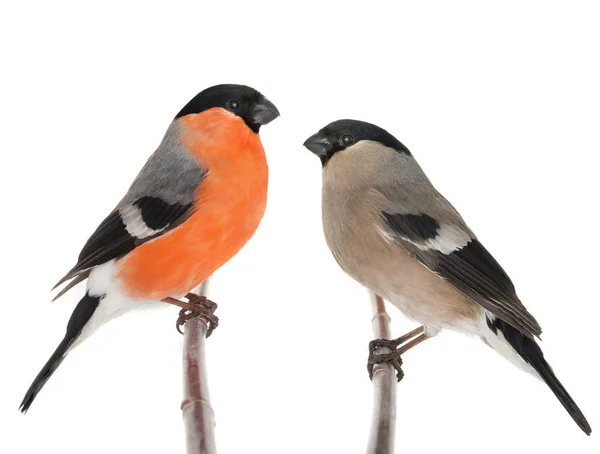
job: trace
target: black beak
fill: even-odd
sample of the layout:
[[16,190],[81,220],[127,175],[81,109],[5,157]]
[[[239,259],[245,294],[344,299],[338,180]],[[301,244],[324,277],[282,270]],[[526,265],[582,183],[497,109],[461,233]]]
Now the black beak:
[[320,132],[313,135],[306,140],[303,145],[312,152],[321,158],[322,160],[327,157],[331,150],[332,146],[330,142],[324,137],[323,137]]
[[252,109],[251,115],[253,123],[259,125],[265,125],[269,123],[279,116],[281,115],[278,110],[273,103],[272,103],[267,99],[263,97],[261,101],[254,105]]

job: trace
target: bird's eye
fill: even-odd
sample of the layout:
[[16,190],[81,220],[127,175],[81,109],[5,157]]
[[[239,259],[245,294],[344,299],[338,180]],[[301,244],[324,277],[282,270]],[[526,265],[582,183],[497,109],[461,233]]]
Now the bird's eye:
[[344,134],[341,138],[341,143],[343,146],[347,146],[352,145],[355,141],[355,139],[353,135],[349,134]]
[[233,112],[235,112],[239,110],[241,106],[241,102],[240,101],[236,99],[232,99],[232,100],[227,101],[226,105],[227,109]]

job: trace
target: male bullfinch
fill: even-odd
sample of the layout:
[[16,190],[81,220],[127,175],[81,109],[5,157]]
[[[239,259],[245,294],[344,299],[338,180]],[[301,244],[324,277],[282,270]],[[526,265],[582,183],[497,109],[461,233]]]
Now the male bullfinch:
[[[547,384],[580,428],[589,436],[591,429],[583,414],[552,371],[535,339],[541,332],[540,325],[526,309],[517,296],[512,282],[498,263],[479,241],[453,206],[435,189],[408,149],[388,132],[372,124],[353,120],[339,120],[328,125],[305,141],[304,146],[317,155],[322,163],[322,213],[325,239],[335,258],[344,271],[357,281],[393,304],[407,316],[423,326],[394,341],[376,340],[371,343],[368,367],[371,375],[374,363],[391,362],[398,370],[398,379],[402,377],[399,358],[402,353],[445,328],[473,334],[518,366],[540,378]],[[373,354],[379,345],[398,349],[388,354]]]
[[[79,282],[87,280],[87,291],[72,313],[64,338],[29,388],[20,406],[22,413],[27,411],[38,393],[69,352],[103,324],[129,310],[151,302],[166,302],[183,308],[180,324],[192,315],[202,314],[211,320],[211,330],[217,321],[213,314],[215,304],[188,293],[236,254],[255,232],[264,214],[267,196],[268,168],[265,155],[259,136],[259,128],[280,116],[277,108],[258,91],[243,85],[218,85],[200,92],[174,118],[157,150],[152,154],[123,198],[102,222],[83,247],[76,264],[57,284],[70,283],[56,296],[59,297]],[[179,300],[186,295],[189,302]]]

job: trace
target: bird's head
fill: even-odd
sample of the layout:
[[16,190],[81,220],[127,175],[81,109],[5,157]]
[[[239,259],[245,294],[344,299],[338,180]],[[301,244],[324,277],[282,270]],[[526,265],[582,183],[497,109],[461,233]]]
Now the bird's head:
[[375,125],[365,122],[354,120],[345,119],[332,122],[310,137],[304,142],[304,146],[319,157],[324,167],[336,153],[342,153],[345,151],[364,149],[365,153],[372,153],[377,149],[382,147],[364,147],[360,146],[370,143],[374,145],[379,144],[386,148],[390,148],[401,153],[410,154],[409,150],[398,140],[385,130]]
[[187,103],[174,119],[179,119],[188,115],[200,114],[211,109],[221,109],[231,115],[241,118],[248,127],[257,134],[259,132],[260,126],[268,124],[280,115],[278,110],[273,103],[269,101],[266,97],[256,90],[250,87],[242,85],[226,84],[211,87],[204,90]]

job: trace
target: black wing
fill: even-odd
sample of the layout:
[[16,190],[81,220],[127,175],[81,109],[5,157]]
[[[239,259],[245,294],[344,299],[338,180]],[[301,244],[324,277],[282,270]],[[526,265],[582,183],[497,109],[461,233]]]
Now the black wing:
[[113,259],[119,259],[140,245],[164,234],[177,227],[193,213],[194,207],[193,203],[183,204],[170,204],[158,197],[143,196],[131,204],[127,204],[113,211],[100,225],[88,240],[81,251],[76,265],[58,282],[54,288],[71,279],[75,278],[55,299],[59,297],[75,285],[87,277],[90,268],[103,264]]
[[388,231],[399,245],[446,281],[498,317],[516,328],[528,337],[541,335],[541,326],[523,305],[516,294],[514,286],[506,273],[499,264],[477,239],[473,237],[467,228],[456,223],[446,224],[427,215],[401,214],[382,211]]

